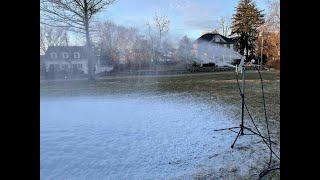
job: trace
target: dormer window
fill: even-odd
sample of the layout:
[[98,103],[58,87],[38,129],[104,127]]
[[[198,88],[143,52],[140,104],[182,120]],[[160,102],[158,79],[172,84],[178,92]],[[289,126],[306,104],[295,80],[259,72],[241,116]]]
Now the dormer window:
[[57,54],[55,53],[50,53],[51,60],[52,59],[57,59]]
[[80,53],[79,52],[75,52],[74,54],[74,58],[77,59],[81,58],[80,57]]
[[65,52],[63,52],[62,55],[64,59],[67,59],[69,56],[69,54]]

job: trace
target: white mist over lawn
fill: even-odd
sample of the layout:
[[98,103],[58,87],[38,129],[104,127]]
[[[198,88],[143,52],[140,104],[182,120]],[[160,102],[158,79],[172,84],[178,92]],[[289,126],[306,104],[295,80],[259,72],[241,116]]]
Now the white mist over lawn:
[[223,47],[223,46],[209,42],[204,41],[200,41],[197,45],[198,47],[198,51],[199,51],[196,57],[196,61],[200,63],[214,63],[219,66],[229,66],[233,64],[235,59],[241,59],[242,57],[239,53],[232,48]]
[[249,136],[240,138],[233,150],[229,147],[237,134],[226,132],[215,132],[214,129],[236,126],[224,113],[225,108],[217,105],[213,107],[203,103],[180,99],[161,97],[120,97],[112,96],[106,97],[42,99],[41,104],[41,179],[165,179],[190,176],[201,171],[226,171],[235,168],[242,174],[259,159],[263,156],[258,143],[251,147],[251,143],[260,140]]

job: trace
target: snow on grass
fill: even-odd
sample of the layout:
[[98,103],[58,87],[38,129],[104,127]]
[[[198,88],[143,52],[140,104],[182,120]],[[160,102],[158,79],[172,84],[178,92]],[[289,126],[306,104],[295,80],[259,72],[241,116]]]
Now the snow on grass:
[[263,144],[253,144],[260,140],[251,136],[240,137],[234,149],[229,148],[237,134],[230,132],[215,132],[214,129],[236,126],[235,121],[226,115],[226,108],[217,104],[209,106],[205,103],[196,102],[191,99],[180,99],[172,97],[131,97],[108,96],[102,97],[53,98],[49,99],[41,98],[41,125],[40,141],[41,149],[41,179],[164,179],[193,177],[197,174],[207,171],[213,172],[226,171],[236,172],[240,174],[246,174],[250,167],[255,165],[269,153],[264,152]]

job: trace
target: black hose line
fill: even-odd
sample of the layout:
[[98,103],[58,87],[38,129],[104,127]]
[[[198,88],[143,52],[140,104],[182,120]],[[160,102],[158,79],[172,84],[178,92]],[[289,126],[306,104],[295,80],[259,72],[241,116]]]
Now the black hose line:
[[[254,126],[257,131],[257,133],[261,136],[259,137],[263,137],[254,121],[252,116],[248,108],[246,103],[244,102],[245,107],[248,114],[250,118],[250,119]],[[268,134],[269,136],[269,144],[266,142],[264,138],[262,138],[262,141],[266,144],[269,149],[271,153],[271,155],[272,157],[272,152],[279,161],[280,159],[280,157],[272,150],[272,146],[270,142],[271,142],[270,135],[269,133]],[[236,73],[236,77],[237,83],[240,93],[241,96],[242,92],[242,91],[240,87],[238,73]],[[269,160],[269,168],[271,163]],[[260,75],[260,77],[262,83],[262,78]],[[266,114],[266,107],[265,109],[265,116]],[[263,98],[265,101],[264,96],[263,94]],[[268,132],[269,132],[269,130],[267,125]],[[263,93],[264,94],[264,90]],[[271,160],[271,156],[270,158]]]
[[[267,128],[268,137],[269,139],[269,143],[270,147],[272,146],[271,143],[270,133],[269,129],[269,125],[267,116],[266,105],[264,93],[264,88],[262,76],[260,72],[259,68],[256,68],[259,74],[260,79],[261,83],[261,88],[263,99],[264,112],[265,116],[265,120]],[[272,159],[272,152],[270,152],[269,167],[270,167]]]

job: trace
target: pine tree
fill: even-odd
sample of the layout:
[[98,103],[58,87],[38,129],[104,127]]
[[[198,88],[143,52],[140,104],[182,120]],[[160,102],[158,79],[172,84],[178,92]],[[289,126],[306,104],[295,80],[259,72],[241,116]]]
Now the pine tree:
[[254,55],[255,51],[255,47],[256,41],[258,37],[258,33],[259,33],[258,29],[264,22],[264,15],[258,10],[256,6],[252,0],[240,0],[240,1],[236,9],[236,14],[233,15],[233,20],[231,30],[232,28],[231,36],[235,36],[236,45],[235,46],[241,55],[246,55],[246,61],[249,61]]

